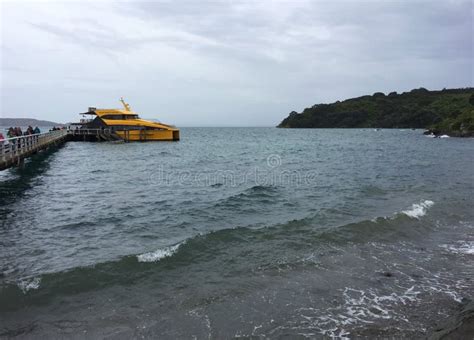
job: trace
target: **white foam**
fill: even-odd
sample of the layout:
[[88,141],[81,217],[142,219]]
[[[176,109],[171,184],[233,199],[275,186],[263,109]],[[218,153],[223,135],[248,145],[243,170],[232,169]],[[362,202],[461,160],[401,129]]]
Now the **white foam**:
[[402,211],[402,213],[408,216],[413,218],[417,218],[417,219],[425,215],[429,207],[430,208],[433,204],[434,206],[434,202],[429,200],[425,200],[417,204],[413,204],[411,208],[412,209]]
[[459,241],[461,242],[457,242],[457,244],[453,245],[441,245],[441,247],[453,253],[462,254],[474,255],[474,241]]
[[39,288],[40,286],[41,278],[39,277],[34,277],[36,278],[28,279],[24,279],[20,281],[17,283],[18,287],[22,290],[23,293],[27,293],[30,290],[35,290]]
[[442,135],[438,138],[448,138],[451,136],[446,135]]
[[182,243],[176,245],[164,248],[159,249],[155,251],[149,252],[143,254],[137,255],[137,260],[140,262],[156,262],[162,259],[173,255],[178,249],[181,245]]
[[323,310],[310,307],[298,309],[298,315],[311,325],[318,329],[319,333],[328,338],[347,339],[351,338],[349,329],[355,325],[372,324],[381,319],[387,320],[391,319],[406,323],[410,322],[403,313],[397,311],[397,306],[401,304],[405,305],[411,303],[416,302],[421,291],[417,290],[414,285],[396,293],[397,292],[393,292],[388,295],[379,293],[376,289],[372,288],[365,290],[356,289],[349,287],[344,288],[341,292],[344,299],[343,303],[336,306],[327,308]]

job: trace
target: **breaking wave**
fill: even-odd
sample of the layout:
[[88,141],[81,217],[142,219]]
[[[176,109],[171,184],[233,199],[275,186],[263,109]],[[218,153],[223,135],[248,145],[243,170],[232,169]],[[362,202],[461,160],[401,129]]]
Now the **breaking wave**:
[[27,292],[31,290],[35,290],[39,288],[40,287],[41,279],[40,277],[35,277],[33,278],[20,280],[17,284],[21,291],[26,294]]
[[[392,218],[380,217],[374,220],[366,220],[333,227],[315,226],[317,219],[310,217],[281,224],[258,228],[240,227],[223,229],[193,236],[179,243],[140,254],[125,256],[115,261],[99,263],[93,266],[77,267],[66,271],[44,274],[33,279],[27,279],[11,284],[7,282],[0,284],[0,310],[4,308],[15,308],[26,295],[30,298],[47,295],[64,294],[72,294],[118,284],[125,285],[134,284],[137,280],[156,274],[166,270],[197,263],[212,263],[217,259],[225,260],[225,256],[232,256],[233,252],[237,254],[242,245],[250,243],[271,248],[290,249],[297,247],[301,251],[305,246],[310,250],[319,245],[378,242],[390,242],[394,240],[407,240],[423,236],[431,225],[418,220],[434,202],[424,201],[419,204],[414,204],[412,209],[399,214],[395,214]],[[271,252],[257,253],[246,261],[255,262],[255,267],[278,267]],[[276,189],[261,187],[252,187],[249,192],[266,194]],[[459,251],[472,252],[472,243],[471,248],[461,247],[455,248]],[[289,266],[297,263],[289,258]],[[406,216],[414,217],[407,220]]]
[[164,258],[172,256],[184,242],[176,245],[160,249],[154,250],[156,251],[148,252],[143,254],[137,255],[137,258],[138,262],[156,262]]
[[424,200],[419,203],[413,204],[411,208],[407,210],[403,210],[402,213],[408,216],[413,218],[417,218],[417,219],[425,215],[427,211],[430,207],[434,205],[434,202],[430,200]]

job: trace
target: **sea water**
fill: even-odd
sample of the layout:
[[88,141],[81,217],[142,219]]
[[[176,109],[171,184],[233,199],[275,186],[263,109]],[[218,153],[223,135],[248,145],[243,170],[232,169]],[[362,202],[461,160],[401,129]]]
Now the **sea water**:
[[30,338],[58,337],[167,338],[298,337],[330,337],[375,336],[420,337],[433,331],[439,323],[457,311],[464,300],[472,298],[474,261],[474,139],[428,139],[418,130],[229,128],[182,128],[180,142],[116,143],[69,142],[58,149],[36,155],[22,167],[0,172],[0,337],[19,336]]

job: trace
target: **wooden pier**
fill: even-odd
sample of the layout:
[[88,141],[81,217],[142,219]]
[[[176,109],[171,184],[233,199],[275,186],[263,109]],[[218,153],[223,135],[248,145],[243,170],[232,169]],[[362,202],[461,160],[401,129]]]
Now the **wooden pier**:
[[[112,129],[102,128],[94,129],[79,128],[75,129],[64,129],[52,131],[44,133],[10,138],[0,140],[0,171],[11,167],[21,165],[25,158],[29,157],[34,154],[51,146],[61,144],[67,141],[89,141],[94,142],[109,141],[117,141],[128,142],[130,139],[129,131],[126,131],[123,138],[116,134]],[[142,132],[140,135],[140,141],[146,141],[146,138],[141,138]],[[145,130],[142,131],[144,136]]]
[[62,129],[39,134],[16,137],[0,140],[0,170],[6,169],[12,166],[23,164],[24,159],[34,154],[51,146],[63,143],[68,139],[68,130]]

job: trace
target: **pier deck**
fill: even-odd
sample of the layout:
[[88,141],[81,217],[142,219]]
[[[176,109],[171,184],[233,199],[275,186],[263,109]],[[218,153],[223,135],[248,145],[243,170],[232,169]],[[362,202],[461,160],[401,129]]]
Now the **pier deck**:
[[[44,133],[17,137],[0,140],[0,171],[23,163],[24,159],[32,155],[53,145],[58,145],[68,141],[91,141],[95,142],[108,141],[108,142],[115,141],[128,142],[130,139],[130,132],[126,131],[123,138],[118,135],[111,129],[104,128],[94,129],[76,128],[78,129],[64,129],[52,131]],[[146,141],[145,129],[143,132],[143,140],[140,133],[140,141]]]
[[12,166],[23,164],[24,159],[34,154],[51,146],[60,144],[68,140],[68,131],[64,129],[62,130],[57,130],[44,133],[25,136],[16,137],[0,140],[0,170],[4,170]]

